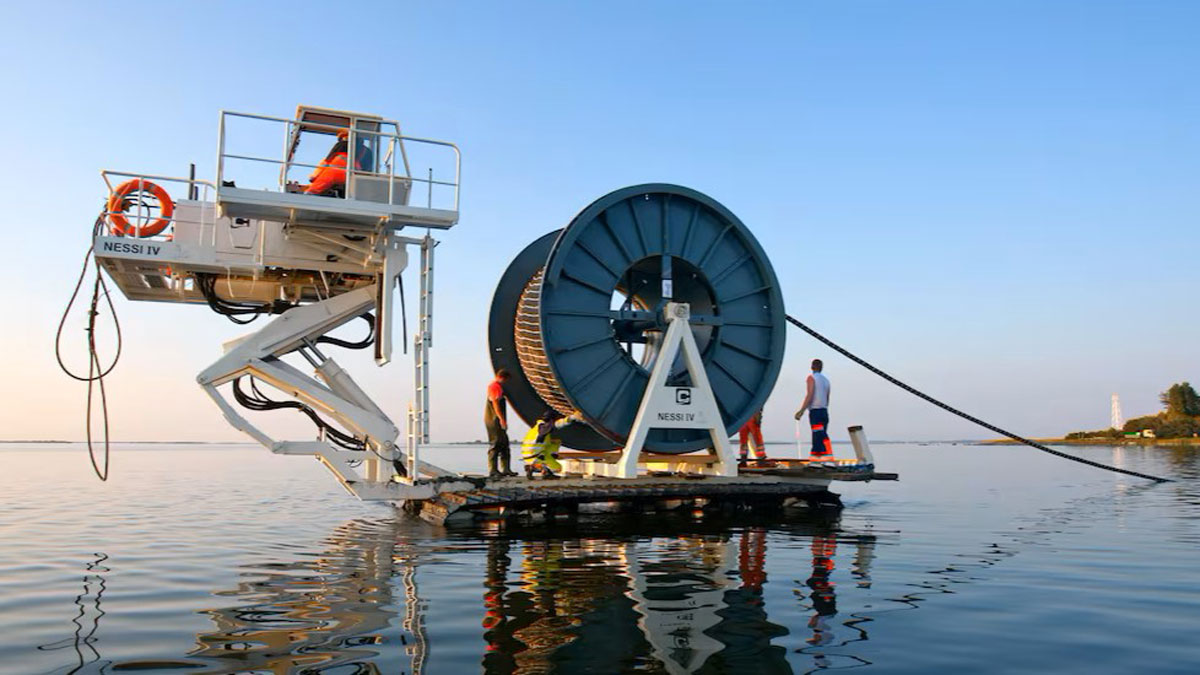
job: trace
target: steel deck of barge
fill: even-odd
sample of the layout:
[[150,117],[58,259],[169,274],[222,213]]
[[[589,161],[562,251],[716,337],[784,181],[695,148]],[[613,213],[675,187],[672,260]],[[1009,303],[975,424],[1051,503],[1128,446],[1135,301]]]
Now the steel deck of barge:
[[735,477],[665,472],[648,474],[632,479],[617,479],[569,474],[557,479],[516,477],[502,478],[462,477],[473,485],[474,489],[439,492],[433,499],[406,502],[406,509],[433,523],[519,517],[569,516],[577,513],[582,504],[602,504],[604,510],[620,511],[638,509],[666,510],[684,507],[711,509],[778,506],[788,500],[800,500],[811,506],[840,506],[840,499],[827,488],[834,481],[898,480],[897,473],[877,473],[871,464],[816,465],[794,460],[770,460],[778,465],[766,468],[743,467]]

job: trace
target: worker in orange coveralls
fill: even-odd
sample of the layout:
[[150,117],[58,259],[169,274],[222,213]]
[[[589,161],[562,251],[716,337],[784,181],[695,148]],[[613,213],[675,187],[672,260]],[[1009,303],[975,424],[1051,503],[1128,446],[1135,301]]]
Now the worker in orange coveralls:
[[[337,131],[337,141],[326,156],[310,176],[310,183],[305,189],[305,194],[326,195],[334,196],[345,191],[345,187],[349,148],[348,140],[349,130],[342,128]],[[357,143],[355,154],[355,171],[365,171],[369,167],[371,158],[370,151],[360,138]]]
[[749,441],[753,438],[755,459],[761,463],[767,459],[761,430],[762,416],[761,408],[747,421],[739,431],[739,464],[745,464],[747,461]]

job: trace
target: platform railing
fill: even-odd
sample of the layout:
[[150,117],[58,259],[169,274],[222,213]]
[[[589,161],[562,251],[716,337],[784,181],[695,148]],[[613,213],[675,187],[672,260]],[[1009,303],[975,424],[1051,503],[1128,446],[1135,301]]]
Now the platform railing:
[[[434,187],[452,189],[451,210],[458,211],[460,198],[461,152],[454,143],[438,140],[344,126],[248,113],[221,110],[218,136],[217,185],[224,185],[237,177],[227,175],[227,160],[270,164],[279,166],[279,190],[286,191],[289,184],[288,171],[292,168],[318,169],[321,165],[296,161],[288,155],[292,150],[289,140],[300,130],[324,130],[334,133],[345,128],[348,132],[347,144],[350,149],[346,168],[345,199],[355,200],[355,176],[388,177],[387,201],[389,205],[406,204],[396,198],[396,179],[407,181],[411,187],[417,183],[426,187],[426,208],[434,208]],[[285,126],[285,145],[282,158],[230,152],[228,148],[228,123],[230,119],[256,120]],[[435,178],[432,167],[426,178],[413,175],[409,166],[409,155],[405,143],[442,149],[453,154],[453,180]],[[355,168],[353,158],[358,148],[358,141],[361,136],[367,136],[378,140],[378,148],[388,148],[381,160],[386,166],[386,172],[369,171]],[[377,120],[378,124],[400,128],[393,120]],[[414,192],[410,187],[409,196]]]
[[[109,198],[105,200],[103,233],[109,236],[124,236],[153,241],[179,241],[177,235],[184,231],[190,234],[194,232],[196,244],[215,246],[215,209],[211,207],[216,188],[213,183],[201,179],[108,170],[102,170],[101,175],[108,189]],[[162,218],[161,210],[157,215],[139,197],[135,208],[128,211],[111,209],[112,199],[119,186],[130,180],[138,181],[136,194],[146,194],[149,186],[157,185],[167,191],[175,206],[171,215],[164,218],[168,223],[162,231],[154,235],[143,234],[152,224]],[[115,230],[114,217],[123,217],[130,225],[130,231],[122,234]],[[181,209],[178,203],[181,199],[198,202],[198,207]],[[184,197],[176,197],[168,186],[184,191]]]

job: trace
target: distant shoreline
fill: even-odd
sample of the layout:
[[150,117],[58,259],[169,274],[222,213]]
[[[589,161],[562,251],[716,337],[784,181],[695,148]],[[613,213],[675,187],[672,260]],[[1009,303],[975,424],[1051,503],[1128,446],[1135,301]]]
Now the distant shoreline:
[[[1171,446],[1200,447],[1200,437],[1170,439],[1146,438],[1101,439],[1097,438],[1075,439],[1053,438],[1040,438],[1030,439],[1039,443],[1057,445],[1100,446]],[[1000,439],[904,440],[872,440],[871,444],[884,445],[928,445],[932,444],[989,446],[1010,445],[1022,445],[1022,443],[1006,438]],[[123,445],[257,445],[252,441],[113,441]],[[57,445],[82,444],[86,441],[56,440],[0,440],[0,445],[36,444]],[[459,447],[488,446],[487,441],[458,441],[430,444],[438,446],[455,446]],[[771,446],[796,446],[794,441],[768,441],[764,445]],[[833,440],[834,445],[850,445],[850,440]]]
[[[1187,438],[1131,438],[1111,439],[1097,438],[1070,439],[1060,438],[1044,438],[1030,439],[1043,444],[1091,446],[1122,446],[1126,445],[1149,446],[1200,446],[1200,438],[1194,437]],[[1005,438],[1003,439],[992,439],[978,442],[981,445],[1019,445],[1023,443]]]

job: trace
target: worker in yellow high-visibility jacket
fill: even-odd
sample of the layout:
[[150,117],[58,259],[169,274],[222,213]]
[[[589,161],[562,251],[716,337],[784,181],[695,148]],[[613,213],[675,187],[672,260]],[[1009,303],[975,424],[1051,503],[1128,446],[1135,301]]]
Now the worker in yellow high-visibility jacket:
[[527,478],[532,478],[535,472],[539,472],[545,479],[557,479],[562,468],[557,455],[562,442],[555,432],[569,424],[582,421],[582,416],[577,412],[567,417],[563,417],[554,411],[547,411],[528,432],[522,441],[522,457],[526,463],[525,470]]

